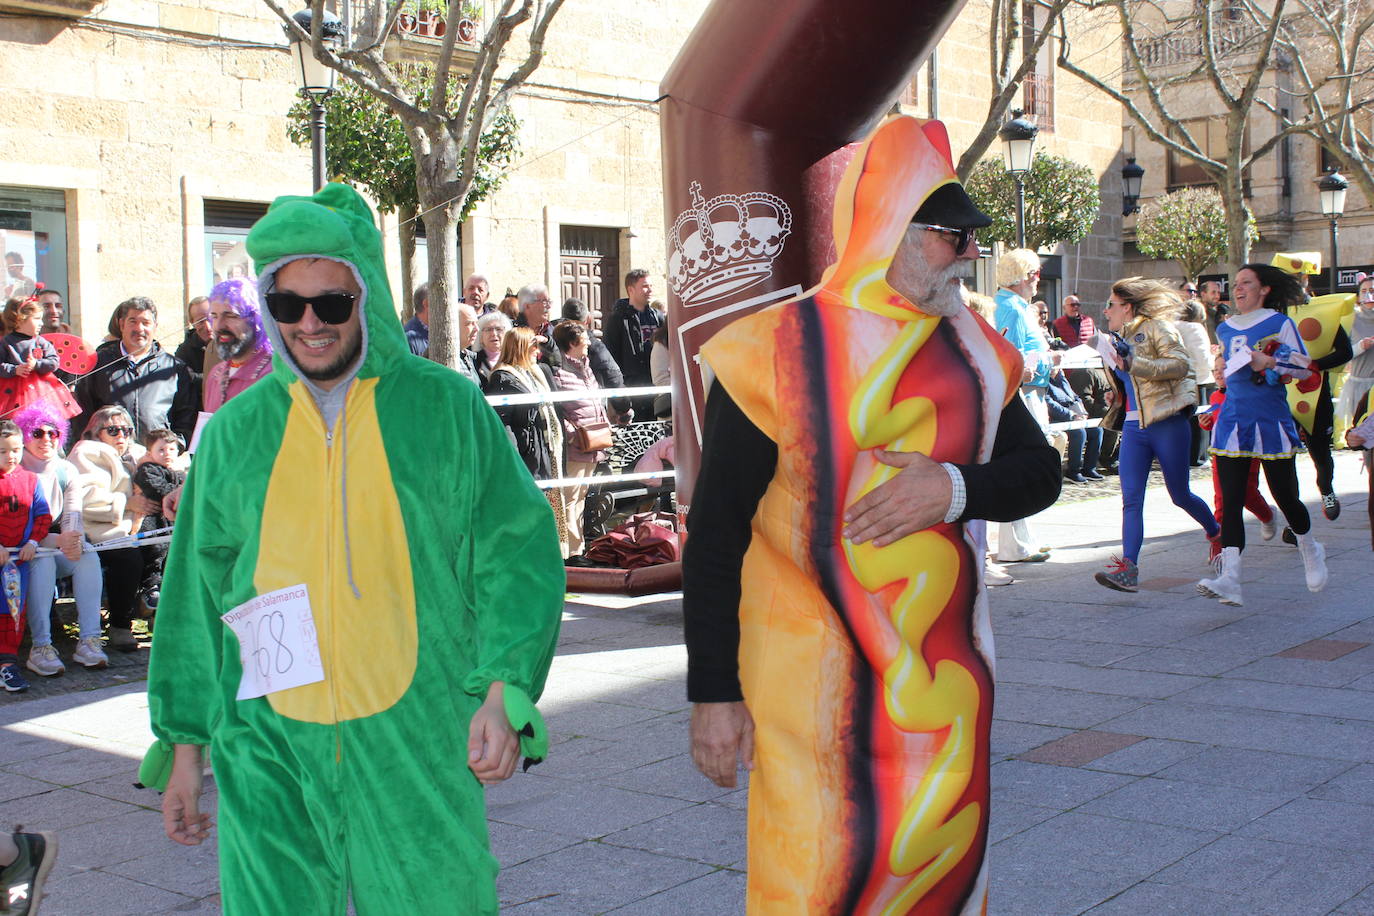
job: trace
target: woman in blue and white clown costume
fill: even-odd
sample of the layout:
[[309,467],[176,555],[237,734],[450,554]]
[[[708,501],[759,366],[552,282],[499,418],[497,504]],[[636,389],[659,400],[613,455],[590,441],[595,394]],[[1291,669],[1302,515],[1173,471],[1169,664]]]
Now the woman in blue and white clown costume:
[[1304,301],[1302,286],[1291,276],[1269,265],[1247,264],[1236,273],[1232,293],[1235,313],[1216,328],[1226,367],[1227,396],[1213,429],[1212,449],[1222,493],[1222,548],[1219,576],[1198,582],[1198,591],[1229,605],[1241,605],[1241,553],[1245,545],[1242,512],[1251,460],[1259,457],[1270,492],[1297,538],[1309,591],[1320,592],[1327,580],[1323,546],[1312,537],[1309,513],[1300,498],[1294,456],[1301,447],[1298,431],[1291,414],[1284,384],[1307,377],[1309,359],[1295,324],[1283,311]]

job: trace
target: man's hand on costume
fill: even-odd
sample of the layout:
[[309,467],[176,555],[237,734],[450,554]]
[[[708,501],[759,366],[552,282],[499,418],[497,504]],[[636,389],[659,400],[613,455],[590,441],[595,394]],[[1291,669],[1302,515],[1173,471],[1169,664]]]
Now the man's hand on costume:
[[881,547],[943,521],[950,508],[953,489],[948,473],[941,465],[925,455],[917,452],[892,452],[876,448],[873,453],[878,462],[902,469],[896,476],[872,490],[854,504],[845,514],[844,536],[853,543],[874,542],[875,546]]
[[162,514],[170,521],[174,522],[182,493],[183,486],[178,486],[162,499]]
[[1366,441],[1363,436],[1354,430],[1351,430],[1346,433],[1347,444],[1353,448],[1364,448]]
[[519,755],[519,741],[506,716],[503,697],[504,682],[491,683],[486,699],[471,720],[468,745],[468,766],[483,785],[493,785],[508,778],[514,771]]
[[214,822],[209,814],[200,812],[198,806],[202,788],[203,766],[199,748],[193,745],[175,745],[172,770],[162,800],[165,835],[177,843],[190,846],[199,845],[209,834]]
[[693,761],[700,772],[721,787],[732,788],[736,786],[737,762],[742,760],[745,769],[753,771],[754,739],[754,723],[743,701],[727,702],[695,703],[692,708],[690,727],[690,742]]
[[16,558],[18,562],[25,563],[32,561],[36,555],[36,544],[30,540],[20,547]]

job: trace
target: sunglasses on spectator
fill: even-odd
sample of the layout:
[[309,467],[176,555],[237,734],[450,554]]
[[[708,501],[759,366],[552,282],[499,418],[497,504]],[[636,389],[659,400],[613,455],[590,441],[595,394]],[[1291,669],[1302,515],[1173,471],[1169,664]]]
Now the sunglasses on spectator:
[[35,440],[49,438],[57,441],[60,437],[59,432],[55,429],[41,427],[34,429],[31,433],[31,438]]
[[940,234],[950,238],[954,245],[956,256],[961,256],[965,254],[975,239],[975,229],[955,229],[937,225],[913,221],[911,225],[915,227]]
[[273,292],[265,295],[264,299],[273,318],[281,323],[294,324],[302,320],[307,306],[312,308],[316,316],[321,322],[332,325],[339,325],[348,321],[352,313],[357,297],[348,293],[325,293],[307,297],[288,292]]
[[111,436],[121,436],[128,437],[133,435],[134,429],[129,426],[123,426],[109,425],[101,428],[102,431]]

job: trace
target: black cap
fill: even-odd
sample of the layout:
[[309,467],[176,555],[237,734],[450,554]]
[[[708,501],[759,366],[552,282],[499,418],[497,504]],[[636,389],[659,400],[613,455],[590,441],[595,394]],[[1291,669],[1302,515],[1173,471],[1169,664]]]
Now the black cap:
[[991,225],[992,219],[977,208],[961,184],[955,180],[940,187],[931,194],[913,216],[911,221],[932,224],[955,229],[976,229]]

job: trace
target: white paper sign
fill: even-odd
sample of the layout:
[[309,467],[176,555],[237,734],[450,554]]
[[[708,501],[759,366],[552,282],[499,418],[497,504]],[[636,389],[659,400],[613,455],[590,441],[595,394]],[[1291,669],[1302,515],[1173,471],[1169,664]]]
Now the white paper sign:
[[194,454],[198,447],[203,430],[206,424],[213,415],[211,412],[200,411],[198,413],[196,425],[193,431],[192,438],[187,450],[190,454]]
[[1226,361],[1225,366],[1225,373],[1228,378],[1241,369],[1249,367],[1251,359],[1252,353],[1251,349],[1247,346],[1242,345],[1233,352]]
[[1110,370],[1118,366],[1119,357],[1116,351],[1111,334],[1100,332],[1096,335],[1095,346],[1096,352],[1100,355],[1106,368]]
[[319,651],[315,626],[305,585],[301,584],[260,595],[222,615],[222,620],[232,629],[239,641],[243,673],[236,699],[244,700],[303,685],[323,681],[325,676]]

